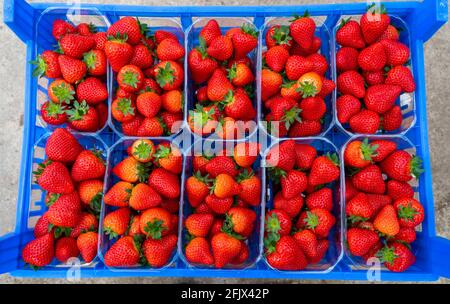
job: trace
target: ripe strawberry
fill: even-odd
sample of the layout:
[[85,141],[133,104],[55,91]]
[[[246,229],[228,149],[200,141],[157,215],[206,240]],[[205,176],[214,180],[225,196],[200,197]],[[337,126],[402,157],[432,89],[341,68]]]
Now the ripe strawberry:
[[219,199],[223,199],[234,196],[234,195],[238,195],[241,191],[242,190],[239,184],[235,181],[233,177],[227,174],[223,173],[216,176],[213,187],[213,192]]
[[314,147],[307,144],[295,144],[296,161],[295,164],[299,169],[303,170],[307,170],[311,168],[313,162],[317,155],[317,151]]
[[380,210],[375,219],[373,223],[375,228],[380,232],[388,236],[395,236],[399,231],[400,227],[397,215],[395,208],[391,205],[386,205]]
[[57,78],[61,77],[61,70],[59,60],[59,54],[55,52],[47,50],[37,57],[36,60],[31,62],[31,63],[37,67],[33,71],[33,77],[40,77],[44,76],[48,78]]
[[172,228],[171,214],[166,210],[160,207],[152,208],[146,210],[141,213],[140,222],[140,227],[141,233],[145,234],[148,237],[154,239],[161,239],[161,237],[169,234]]
[[126,235],[130,236],[134,238],[136,236],[140,237],[144,237],[140,230],[140,215],[135,215],[131,218],[128,230],[126,234]]
[[235,121],[233,118],[229,117],[225,117],[219,121],[216,130],[215,130],[218,137],[224,139],[238,139],[243,137],[244,132],[242,124]]
[[332,192],[330,188],[322,188],[308,195],[307,196],[305,201],[307,206],[310,210],[318,208],[323,209],[330,211],[332,210],[333,206],[333,196]]
[[163,136],[165,131],[165,127],[162,123],[161,119],[158,117],[145,117],[138,129],[137,134],[138,136],[143,137],[158,137]]
[[50,223],[56,226],[61,227],[67,227],[72,228],[77,224],[80,219],[81,213],[81,207],[80,200],[79,196],[77,192],[71,192],[73,193],[60,195],[56,194],[50,195],[48,204],[50,206],[47,213],[47,217]]
[[280,178],[281,184],[281,189],[283,197],[288,200],[298,196],[305,191],[308,185],[308,178],[304,172],[295,170],[290,171],[286,172],[287,173]]
[[189,111],[188,121],[190,129],[195,133],[201,136],[210,134],[214,132],[218,126],[218,120],[220,112],[217,106],[212,106],[204,107],[200,104],[196,104],[196,108]]
[[[317,53],[316,53],[309,55],[307,58],[307,60],[311,61],[313,64],[312,72],[314,72],[322,76],[327,72],[329,65],[326,58],[322,55]],[[321,89],[317,90],[320,91],[320,90]]]
[[194,208],[198,207],[205,199],[208,195],[210,191],[208,185],[210,181],[206,175],[204,178],[198,170],[193,176],[189,177],[186,181],[186,185],[185,185],[189,203]]
[[359,23],[353,20],[347,19],[343,19],[336,33],[336,41],[342,46],[346,47],[350,47],[358,49],[361,49],[365,47],[365,44]]
[[150,140],[143,139],[139,139],[139,140],[134,141],[132,145],[130,147],[131,151],[130,156],[132,156],[138,161],[142,163],[147,163],[153,160],[155,152],[155,147],[154,143]]
[[136,116],[135,115],[135,102],[130,99],[126,98],[116,98],[111,105],[111,113],[114,119],[122,123],[129,122],[133,121]]
[[168,31],[162,30],[156,30],[154,33],[154,39],[156,43],[157,44],[161,43],[164,39],[170,38],[177,39],[177,36],[173,33]]
[[51,193],[55,193],[68,194],[74,192],[74,185],[69,172],[66,166],[59,162],[55,162],[48,160],[40,164],[37,170],[32,173],[36,176],[36,181],[39,186],[43,189]]
[[382,35],[380,36],[379,41],[386,39],[389,40],[399,40],[399,35],[400,37],[399,31],[397,28],[392,25],[389,25]]
[[160,268],[166,265],[171,257],[177,245],[178,236],[174,234],[170,234],[158,240],[150,239],[145,240],[142,246],[143,253],[147,261],[150,266],[156,268]]
[[257,47],[258,41],[258,33],[252,25],[246,23],[240,28],[236,29],[235,33],[231,35],[234,51],[234,59],[240,59],[246,57],[249,52],[253,51]]
[[101,157],[101,152],[97,151],[83,150],[78,156],[71,170],[71,175],[74,181],[79,182],[85,180],[94,179],[103,177],[106,169],[104,161]]
[[290,216],[286,211],[278,209],[273,209],[266,214],[265,225],[265,231],[269,234],[277,234],[281,236],[290,234],[292,226],[292,222]]
[[231,39],[229,37],[220,35],[214,38],[211,42],[207,49],[207,54],[211,57],[220,61],[224,61],[230,59],[233,54],[233,43]]
[[177,114],[166,112],[161,112],[160,116],[162,121],[162,124],[165,125],[166,129],[170,134],[174,134],[178,133],[181,129],[181,126],[183,122],[183,113],[175,113]]
[[243,207],[233,207],[229,209],[226,215],[225,221],[223,226],[222,231],[232,235],[235,233],[245,238],[250,237],[253,231],[256,219],[256,214],[253,210]]
[[105,204],[112,206],[122,207],[126,207],[128,206],[128,202],[130,198],[133,187],[134,186],[130,183],[123,181],[119,181],[111,187],[108,191],[104,196],[103,200],[104,200]]
[[93,35],[96,43],[95,48],[96,50],[100,50],[104,51],[106,42],[107,42],[108,38],[106,32],[98,32]]
[[214,258],[214,263],[216,268],[222,268],[232,260],[240,253],[241,247],[241,242],[237,239],[225,233],[221,232],[221,233],[216,234],[212,237],[211,242],[212,251]]
[[368,201],[366,194],[360,193],[355,196],[349,201],[347,202],[346,207],[346,214],[348,219],[353,223],[369,220],[373,214],[373,210],[371,205]]
[[356,188],[361,191],[368,192],[366,193],[383,194],[385,191],[385,185],[380,168],[375,165],[370,165],[364,168],[352,176],[352,182],[355,187]]
[[[105,53],[101,50],[92,50],[83,54],[83,61],[86,65],[88,73],[93,76],[101,76],[106,75],[107,67],[107,61]],[[81,99],[80,97],[77,98]]]
[[359,100],[355,97],[351,95],[342,95],[336,100],[337,115],[339,122],[343,124],[349,122],[349,121],[355,114],[359,113],[361,108],[361,104]]
[[230,263],[230,264],[235,265],[240,265],[245,263],[248,259],[250,255],[250,251],[248,246],[246,242],[241,241],[241,248],[240,252]]
[[127,157],[116,165],[112,170],[112,173],[118,177],[122,180],[132,183],[136,183],[138,180],[142,182],[146,180],[148,176],[147,166],[138,162],[134,157]]
[[296,43],[298,43],[300,47],[304,49],[308,49],[311,47],[313,40],[316,27],[314,20],[306,13],[302,16],[295,16],[295,19],[291,22],[290,27],[290,34]]
[[67,163],[74,162],[82,150],[83,149],[74,136],[67,130],[62,128],[58,128],[50,135],[48,139],[45,147],[45,151],[48,158],[53,161],[57,161]]
[[180,182],[178,176],[162,168],[157,168],[152,171],[148,179],[149,185],[160,194],[165,198],[174,199],[180,197]]
[[79,82],[85,75],[87,71],[86,65],[83,61],[76,59],[70,57],[66,55],[60,55],[58,58],[59,65],[61,69],[61,73],[63,78],[69,83],[73,84]]
[[102,194],[103,190],[103,180],[91,179],[93,180],[87,180],[80,182],[78,186],[78,190],[80,197],[82,203],[89,206],[94,207],[92,208],[100,210]]
[[408,248],[408,247],[400,243],[394,242],[384,247],[377,253],[377,257],[379,257],[384,264],[390,271],[397,272],[403,272],[407,270],[411,265],[415,263],[416,259],[412,252]]
[[190,241],[187,245],[185,249],[185,255],[188,262],[194,264],[210,265],[214,264],[214,259],[212,255],[209,243],[205,238],[201,237],[196,237]]
[[313,257],[310,257],[308,260],[310,264],[315,264],[320,262],[325,256],[328,251],[329,247],[329,241],[326,239],[320,239],[319,241],[318,239],[317,250],[317,255]]
[[225,156],[220,156],[220,155],[211,159],[205,166],[205,170],[209,175],[210,177],[214,178],[223,173],[227,174],[231,176],[237,176],[239,172],[236,168],[234,163],[231,157]]
[[73,58],[79,59],[83,58],[83,54],[89,51],[94,48],[95,44],[95,39],[91,36],[85,36],[77,34],[66,34],[61,38],[59,42],[59,46],[63,54],[64,54]]
[[60,263],[65,263],[68,259],[72,257],[76,257],[79,255],[79,251],[77,247],[76,240],[72,238],[66,237],[64,237],[57,240],[55,246],[55,256]]
[[74,33],[77,31],[75,27],[73,25],[66,21],[59,19],[57,19],[53,21],[52,32],[53,37],[57,40],[59,40],[65,35],[69,33]]
[[165,93],[161,96],[161,104],[162,108],[169,112],[174,113],[180,113],[182,110],[183,104],[183,100],[184,98],[182,92],[179,90],[172,90]]
[[281,75],[268,69],[263,69],[261,73],[261,91],[262,89],[261,96],[263,101],[267,100],[268,99],[276,94],[280,91],[283,80]]
[[294,123],[289,130],[289,137],[305,137],[317,135],[322,131],[322,125],[320,121],[318,120],[304,120],[301,122],[295,121]]
[[376,146],[377,146],[376,153],[372,158],[374,162],[379,162],[383,161],[386,157],[396,150],[397,150],[397,146],[395,142],[387,140],[375,140],[371,142],[371,145]]
[[402,150],[398,150],[389,155],[381,164],[381,168],[386,175],[390,178],[403,182],[407,182],[414,178],[418,178],[423,171],[422,166],[421,168],[422,161],[419,157],[415,156],[411,156],[408,152]]
[[85,101],[89,105],[96,105],[108,99],[108,93],[107,89],[106,84],[97,78],[93,77],[89,77],[79,83],[76,90],[77,94],[77,99]]
[[383,40],[379,42],[384,46],[387,58],[386,64],[390,66],[400,66],[404,64],[409,60],[410,56],[410,51],[408,47],[404,44],[398,41],[392,40]]
[[144,183],[138,183],[132,190],[131,195],[129,199],[129,206],[136,210],[143,210],[159,206],[161,204],[162,200],[161,196],[154,190],[151,187]]
[[130,236],[123,236],[108,249],[104,256],[104,263],[109,267],[116,267],[135,266],[139,261],[140,256],[139,251],[139,244]]
[[303,56],[293,55],[295,56],[290,56],[287,60],[285,66],[286,76],[287,76],[289,80],[295,81],[299,79],[303,74],[313,71],[314,67],[314,63],[309,58],[301,57]]
[[147,117],[151,118],[156,116],[160,110],[162,101],[160,96],[153,92],[146,92],[141,94],[137,97],[136,104],[137,108],[140,113],[146,117]]
[[300,114],[303,120],[319,120],[325,115],[326,109],[326,105],[323,99],[319,97],[315,96],[317,97],[309,97],[304,99],[299,103],[299,107],[302,111]]
[[192,79],[198,84],[204,82],[210,78],[213,73],[218,67],[218,63],[207,55],[204,48],[200,48],[191,50],[188,56],[188,64]]
[[[139,129],[141,125],[144,120],[144,117],[139,114],[132,117],[131,116],[131,120],[122,123],[122,132],[127,136],[137,136]],[[114,113],[112,109],[112,114]]]
[[318,241],[316,235],[312,232],[309,230],[302,230],[304,231],[299,231],[294,234],[293,237],[296,240],[305,256],[309,259],[316,257],[318,254],[317,249],[318,245]]
[[229,91],[225,96],[221,104],[225,105],[224,110],[225,115],[232,118],[236,120],[242,120],[244,121],[254,119],[256,116],[256,111],[253,106],[252,102],[245,91],[245,90],[239,88],[234,91]]
[[322,87],[321,91],[317,94],[317,96],[324,99],[329,95],[333,93],[336,87],[336,85],[334,82],[334,81],[324,78],[322,81]]
[[414,189],[407,183],[394,180],[389,180],[386,184],[387,188],[386,193],[394,200],[396,200],[402,198],[413,198],[414,196]]
[[296,101],[292,99],[279,97],[276,97],[269,100],[270,102],[269,107],[271,111],[272,118],[277,121],[284,124],[285,129],[289,129],[292,124],[296,121],[300,121],[299,115],[301,111],[300,110]]
[[240,186],[241,190],[238,197],[246,203],[252,206],[259,206],[261,199],[261,181],[259,177],[255,176],[253,172],[249,172],[245,169],[244,172],[240,174],[237,178],[237,180]]
[[286,63],[289,57],[289,53],[287,49],[281,46],[274,46],[267,51],[265,55],[265,61],[268,67],[272,69],[272,70],[276,72],[280,72],[284,70],[285,66]]
[[137,66],[141,69],[145,69],[150,68],[153,64],[153,59],[152,54],[147,46],[143,44],[139,44],[134,47],[133,54],[129,63],[131,65]]
[[187,230],[192,236],[199,237],[205,237],[207,236],[214,221],[214,218],[212,214],[191,214],[186,218],[185,222],[185,226]]
[[291,48],[292,44],[292,38],[289,34],[290,30],[288,26],[284,25],[275,25],[271,27],[270,27],[265,36],[267,48],[269,49],[273,47],[278,45],[282,46],[288,50]]
[[120,87],[124,90],[128,92],[136,92],[140,90],[143,84],[143,81],[145,77],[142,71],[139,67],[131,65],[125,65],[119,70],[117,77],[117,81]]
[[91,232],[82,233],[77,239],[77,246],[83,259],[86,263],[90,263],[97,255],[98,237],[98,233],[93,231]]
[[396,85],[391,85],[384,84],[372,86],[367,89],[366,94],[364,98],[364,102],[368,110],[376,112],[380,114],[386,113],[388,111],[393,107],[395,102],[401,93],[401,87]]
[[249,66],[244,63],[236,63],[238,64],[233,64],[229,70],[228,71],[228,77],[231,81],[234,86],[242,86],[242,87],[252,83],[254,80],[254,76],[252,71]]
[[184,78],[184,74],[183,67],[178,63],[174,61],[162,61],[156,65],[154,69],[156,81],[160,86],[164,90],[168,91],[180,88],[183,83]]
[[376,232],[370,230],[358,228],[350,228],[347,232],[347,241],[349,250],[352,255],[357,256],[363,256],[368,253],[371,248],[378,243],[379,237]]
[[50,264],[53,259],[55,250],[54,245],[54,237],[52,233],[49,233],[45,235],[37,238],[33,240],[26,244],[22,251],[22,257],[24,262],[28,264],[34,268],[42,267]]
[[76,29],[78,33],[79,34],[85,36],[90,36],[93,34],[97,32],[96,26],[92,23],[81,23],[77,25]]
[[306,268],[308,263],[306,258],[302,251],[300,246],[296,240],[296,239],[290,236],[282,236],[276,244],[271,246],[267,249],[268,253],[267,258],[268,263],[274,268],[280,270],[286,270],[297,271]]
[[352,116],[349,121],[350,127],[352,131],[356,133],[369,134],[375,134],[380,126],[380,119],[379,115],[375,112],[368,110],[363,109],[358,113]]
[[[230,209],[233,204],[233,198],[231,197],[227,197],[222,199],[213,194],[210,195],[209,195],[205,198],[205,202],[210,211],[211,209],[214,213],[219,214],[225,214]],[[199,207],[201,206],[200,204]]]
[[353,70],[357,71],[359,66],[358,61],[358,57],[359,53],[357,52],[359,51],[354,48],[350,47],[342,47],[337,51],[336,56],[336,66],[339,72],[343,72]]
[[321,156],[316,158],[313,163],[310,171],[309,178],[309,184],[313,186],[329,183],[334,181],[338,179],[340,173],[338,156],[335,154],[328,154],[325,156]]
[[49,233],[53,234],[54,233],[54,229],[49,225],[51,225],[49,221],[47,216],[47,212],[45,212],[37,221],[35,225],[33,233],[35,238],[38,238],[45,235]]
[[397,241],[404,242],[409,244],[413,243],[416,239],[417,237],[416,232],[414,228],[406,227],[401,227],[399,233],[395,236],[394,240]]
[[210,19],[206,24],[201,30],[198,37],[202,38],[205,42],[208,47],[216,37],[221,36],[221,31],[220,27],[218,23],[215,19]]
[[365,94],[364,80],[362,76],[358,72],[354,71],[346,71],[338,76],[337,82],[337,86],[340,93],[344,95],[351,95],[359,99],[363,98]]
[[390,17],[386,13],[386,11],[383,6],[380,8],[375,7],[375,3],[368,8],[366,13],[361,17],[360,21],[361,31],[363,35],[364,39],[367,44],[371,44],[378,40],[388,27],[390,23]]
[[78,131],[85,132],[96,132],[99,128],[99,120],[98,113],[94,107],[89,105],[84,101],[80,103],[75,101],[73,105],[73,108],[67,111],[66,112],[68,116],[69,124],[70,127]]
[[424,209],[420,202],[412,198],[403,198],[396,200],[394,204],[394,208],[396,209],[399,220],[399,222],[402,227],[406,227],[413,228],[419,225],[423,222],[424,218]]
[[86,212],[82,212],[80,218],[79,222],[73,227],[71,232],[70,233],[70,237],[75,239],[79,237],[82,233],[85,233],[91,231],[97,231],[98,227],[98,220],[94,214]]
[[400,106],[396,105],[393,107],[388,111],[382,115],[381,120],[381,129],[385,130],[386,131],[392,131],[396,130],[400,128],[403,122],[403,114],[402,114]]
[[403,92],[411,93],[415,91],[416,86],[410,69],[404,66],[396,66],[389,70],[387,74],[386,81],[385,79],[385,84],[393,85],[397,85],[401,87]]
[[107,32],[107,36],[112,36],[114,37],[119,35],[124,37],[129,44],[134,45],[139,44],[139,43],[143,37],[143,27],[137,19],[132,17],[124,17],[119,20],[110,26]]
[[130,220],[130,209],[125,207],[126,208],[121,208],[114,211],[106,215],[103,221],[103,229],[105,234],[109,236],[110,239],[116,238],[120,236],[124,235],[128,227]]
[[227,78],[223,70],[218,68],[214,72],[208,82],[207,91],[208,96],[209,100],[219,102],[223,100],[229,92],[231,90],[233,90],[233,86]]
[[245,142],[243,143],[239,143],[234,147],[234,151],[233,157],[237,165],[244,168],[247,167],[251,167],[257,159],[261,148],[261,145],[257,143]]
[[109,37],[105,45],[104,51],[114,72],[119,72],[122,67],[130,63],[134,53],[134,49],[128,42],[127,44],[126,39],[119,36],[114,37]]
[[371,71],[373,72],[382,70],[386,64],[387,57],[385,53],[384,46],[380,43],[375,43],[364,49],[359,53],[358,59],[358,63],[362,70],[367,71]]
[[184,47],[180,44],[178,40],[170,38],[171,39],[165,39],[159,44],[158,45],[156,50],[156,54],[159,60],[164,61],[169,61],[167,60],[176,61],[184,57],[185,53]]
[[324,209],[312,209],[312,210],[301,213],[296,225],[297,229],[302,228],[311,230],[320,238],[326,238],[328,235],[331,229],[334,225],[336,221],[334,216],[328,211]]
[[300,195],[294,197],[290,199],[285,199],[280,191],[275,196],[273,200],[274,208],[277,209],[285,211],[288,215],[292,218],[296,217],[300,212],[303,206],[303,197]]
[[75,91],[72,85],[67,82],[63,79],[58,78],[49,84],[48,89],[48,93],[49,99],[55,103],[64,103],[68,104],[72,102],[72,100],[74,100]]
[[173,146],[168,143],[158,144],[156,151],[154,155],[155,159],[155,164],[175,174],[180,174],[182,170],[182,165],[183,159],[180,150],[174,146]]
[[366,167],[371,164],[372,160],[372,156],[377,154],[376,149],[377,151],[378,146],[370,144],[369,143],[367,138],[362,141],[358,140],[353,141],[347,145],[344,154],[344,160],[346,165],[351,166],[357,168],[362,168]]

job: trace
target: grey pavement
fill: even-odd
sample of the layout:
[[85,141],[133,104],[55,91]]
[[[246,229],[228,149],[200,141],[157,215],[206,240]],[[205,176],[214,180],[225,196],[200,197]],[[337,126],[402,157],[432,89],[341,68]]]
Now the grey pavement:
[[[0,235],[12,230],[14,226],[20,162],[23,125],[23,112],[25,65],[25,47],[21,42],[4,24],[0,22],[0,80],[0,99],[1,103],[0,112],[0,155],[3,159],[0,168]],[[448,144],[450,140],[450,72],[450,27],[447,23],[425,46],[426,79],[427,85],[427,97],[430,150],[432,165],[437,234],[450,239],[450,148]],[[105,279],[98,279],[82,280],[82,283],[198,283],[271,283],[283,282],[288,283],[333,283],[337,281],[263,280],[164,278],[133,278]],[[270,5],[316,3],[328,3],[332,1],[301,1],[281,0],[273,1],[239,0],[217,1],[195,0],[162,1],[152,0],[96,0],[85,2],[157,5],[231,5]],[[6,274],[0,276],[0,283],[67,283],[67,280],[39,279],[27,279],[15,278]],[[440,279],[440,283],[449,283],[450,280]],[[32,2],[46,2],[44,1],[28,1]],[[3,21],[3,11],[0,16]]]

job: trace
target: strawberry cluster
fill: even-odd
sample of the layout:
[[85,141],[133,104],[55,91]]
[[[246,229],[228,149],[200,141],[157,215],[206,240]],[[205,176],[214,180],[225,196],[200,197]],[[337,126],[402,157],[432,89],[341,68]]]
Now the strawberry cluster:
[[23,260],[34,268],[42,267],[51,263],[55,257],[59,262],[64,263],[70,258],[81,256],[85,263],[90,263],[97,256],[98,228],[98,218],[100,211],[103,188],[103,179],[105,172],[105,165],[100,150],[85,150],[73,135],[65,129],[58,128],[54,131],[47,141],[45,148],[47,159],[38,168],[35,174],[37,184],[47,192],[45,200],[48,209],[37,222],[34,229],[35,239],[29,242],[22,251]]
[[336,221],[332,213],[333,205],[333,195],[332,190],[328,185],[339,179],[340,171],[336,154],[318,155],[318,151],[311,145],[297,143],[292,140],[287,140],[271,148],[266,158],[266,163],[269,167],[269,176],[274,184],[273,209],[267,212],[265,222],[265,235],[264,242],[267,262],[274,268],[281,270],[301,270],[311,264],[319,263],[328,251],[329,245],[328,236]]
[[250,255],[248,238],[253,234],[258,214],[253,210],[261,204],[261,179],[253,172],[252,167],[257,159],[260,147],[257,143],[239,143],[235,146],[233,156],[218,155],[212,158],[207,158],[203,156],[193,156],[193,169],[194,175],[188,178],[185,185],[188,201],[194,212],[186,217],[184,222],[188,239],[185,249],[185,256],[188,262],[197,265],[213,265],[217,268],[228,266],[236,268],[244,266],[249,260]]
[[115,165],[112,170],[112,174],[121,179],[106,192],[103,200],[106,206],[113,206],[114,210],[106,214],[103,221],[103,233],[111,239],[119,239],[104,253],[104,264],[110,267],[121,267],[141,265],[149,265],[154,268],[161,268],[167,264],[176,248],[178,237],[178,216],[180,192],[180,179],[183,159],[180,150],[167,142],[162,142],[157,145],[148,139],[140,139],[133,142],[127,149],[128,156]]
[[53,22],[52,35],[57,41],[59,49],[55,51],[47,50],[38,56],[32,63],[36,65],[33,76],[38,77],[44,76],[52,80],[48,87],[48,101],[42,104],[40,111],[42,119],[48,124],[57,126],[67,123],[71,129],[83,132],[94,132],[104,127],[108,117],[108,111],[106,103],[108,96],[108,92],[106,83],[107,61],[104,51],[106,32],[98,32],[93,24],[81,23],[76,27],[66,21],[57,19]]
[[325,99],[335,88],[335,83],[331,80],[325,78],[325,74],[329,68],[329,64],[324,56],[319,53],[321,45],[321,39],[315,35],[316,25],[313,19],[306,15],[293,19],[289,26],[283,25],[273,25],[267,30],[265,38],[267,49],[263,54],[263,68],[261,74],[261,97],[267,112],[265,119],[268,123],[268,131],[272,134],[279,137],[300,137],[317,135],[323,131],[323,118],[327,111]]
[[370,142],[366,139],[362,140],[354,140],[347,145],[344,155],[347,176],[345,187],[346,213],[348,224],[347,237],[348,249],[352,255],[361,257],[365,260],[374,257],[379,258],[390,271],[402,272],[408,269],[415,261],[415,257],[410,249],[410,244],[416,240],[415,228],[424,220],[424,209],[420,202],[414,199],[414,191],[409,182],[423,172],[420,159],[403,150],[399,150],[395,142],[387,140],[374,140]]
[[189,111],[188,121],[191,131],[201,136],[215,133],[222,139],[235,139],[243,137],[253,127],[245,124],[256,119],[256,111],[252,101],[254,97],[254,62],[249,58],[248,54],[254,51],[258,45],[257,32],[250,24],[245,24],[240,28],[231,28],[223,35],[220,27],[216,19],[211,19],[201,30],[199,36],[199,46],[191,50],[188,57],[188,64],[191,77],[196,86],[195,97],[196,101],[195,108]]
[[336,102],[337,115],[338,121],[352,132],[366,134],[374,134],[381,130],[390,132],[398,130],[402,126],[403,118],[400,106],[395,104],[402,93],[411,93],[415,91],[415,83],[411,71],[407,66],[410,56],[410,51],[408,47],[399,41],[399,31],[391,23],[390,18],[382,8],[381,12],[375,12],[375,7],[371,7],[361,18],[359,23],[350,19],[343,20],[336,34],[336,41],[341,47],[336,54],[336,66],[339,74],[337,84],[339,96]]
[[111,107],[112,118],[121,124],[123,134],[130,136],[151,136],[155,137],[177,133],[180,125],[175,123],[183,120],[183,94],[184,74],[183,61],[185,54],[185,50],[174,33],[162,30],[155,31],[153,35],[149,35],[149,30],[145,24],[141,24],[135,17],[124,17],[113,24],[107,31],[108,39],[105,45],[105,52],[111,66],[116,75],[118,86]]

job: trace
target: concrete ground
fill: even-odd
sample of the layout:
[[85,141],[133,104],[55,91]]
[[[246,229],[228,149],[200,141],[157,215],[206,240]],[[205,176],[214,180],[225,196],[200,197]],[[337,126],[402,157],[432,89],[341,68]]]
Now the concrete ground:
[[[0,154],[3,158],[0,168],[0,236],[14,228],[16,202],[22,138],[25,64],[25,47],[19,40],[2,22],[0,28],[0,77],[0,99],[2,104],[0,112]],[[450,95],[450,34],[450,26],[447,24],[425,45],[427,94],[430,149],[433,174],[433,186],[435,201],[436,224],[438,234],[450,239],[450,147],[446,145],[450,140],[450,103],[447,99]],[[247,5],[259,5],[317,3],[324,3],[332,1],[259,0],[229,0],[225,1],[189,0],[166,1],[150,0],[95,0],[96,3],[108,3],[158,5],[238,5],[245,3]],[[333,283],[329,281],[301,281],[265,280],[209,279],[146,278],[123,278],[121,279],[105,279],[85,280],[81,283],[264,283],[282,282],[297,283]],[[6,274],[0,276],[0,283],[68,283],[64,280],[34,280],[14,278]],[[446,283],[450,281],[442,279],[438,282]],[[43,1],[28,1],[32,2],[45,2]],[[0,17],[3,21],[2,11]]]

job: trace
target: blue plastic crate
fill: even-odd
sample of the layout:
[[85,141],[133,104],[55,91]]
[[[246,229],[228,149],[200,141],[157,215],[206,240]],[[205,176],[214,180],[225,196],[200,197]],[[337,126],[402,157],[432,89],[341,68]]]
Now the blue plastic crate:
[[[423,45],[448,19],[447,0],[425,0],[421,2],[408,1],[384,3],[389,14],[400,18],[407,24],[409,31],[413,71],[417,84],[415,94],[415,124],[404,134],[408,141],[412,143],[418,156],[424,160],[425,173],[420,177],[417,189],[418,195],[425,208],[426,217],[414,246],[418,254],[416,264],[404,273],[381,271],[381,280],[396,281],[435,281],[439,276],[450,277],[450,268],[449,259],[442,258],[450,255],[450,241],[437,236],[435,229],[431,173],[428,145],[425,82],[425,69]],[[64,278],[67,273],[67,267],[47,267],[36,272],[25,268],[21,259],[21,249],[32,236],[32,223],[30,223],[30,214],[41,215],[45,210],[31,208],[31,172],[36,161],[34,147],[49,133],[40,123],[37,109],[38,95],[44,91],[37,80],[31,76],[33,67],[27,63],[26,70],[23,151],[18,196],[16,222],[14,231],[0,238],[0,273],[10,272],[13,276],[28,277]],[[176,19],[181,25],[186,37],[187,31],[196,19],[210,17],[243,17],[252,21],[255,26],[261,30],[266,22],[273,17],[289,17],[293,12],[301,13],[308,10],[311,15],[323,18],[323,22],[328,29],[333,29],[343,15],[360,15],[366,10],[366,3],[350,3],[344,4],[290,6],[228,7],[158,7],[82,4],[81,9],[78,13],[97,11],[111,24],[122,16],[153,17]],[[367,271],[356,265],[345,255],[340,254],[339,261],[335,267],[325,272],[304,271],[298,272],[281,272],[270,269],[261,258],[254,266],[243,270],[225,269],[221,270],[190,268],[181,258],[176,257],[172,266],[159,270],[135,271],[111,271],[100,260],[81,270],[81,277],[118,277],[141,276],[262,278],[367,280]],[[67,17],[67,12],[73,13],[73,9],[65,4],[53,4],[43,3],[29,4],[23,0],[4,0],[4,21],[27,46],[27,62],[31,61],[39,51],[49,43],[44,36],[38,35],[37,25],[43,12],[51,8],[59,8]],[[324,136],[338,148],[342,147],[350,138],[331,120],[329,130]],[[110,119],[109,125],[95,135],[109,147],[108,156],[113,145],[121,139],[121,135],[113,131]]]

